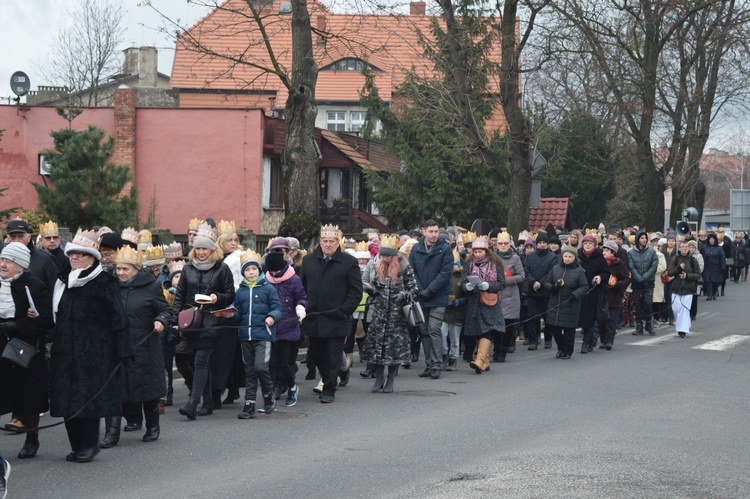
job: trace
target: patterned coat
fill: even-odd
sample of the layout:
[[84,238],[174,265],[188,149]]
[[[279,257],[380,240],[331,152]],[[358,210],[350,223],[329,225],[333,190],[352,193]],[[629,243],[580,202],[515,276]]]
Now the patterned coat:
[[[480,291],[477,287],[470,291],[466,291],[466,280],[464,283],[464,289],[469,296],[466,319],[463,330],[463,335],[478,337],[489,333],[492,331],[505,332],[505,324],[501,302],[500,298],[493,306],[489,307],[480,303]],[[487,292],[494,293],[500,293],[506,286],[503,265],[497,265],[497,279],[493,282],[489,282],[489,287]],[[470,275],[473,263],[467,263],[464,268],[464,277]]]
[[396,282],[391,282],[390,277],[383,281],[378,278],[376,273],[370,284],[377,290],[378,294],[369,305],[372,317],[365,340],[362,356],[363,360],[378,365],[397,365],[410,359],[410,337],[407,327],[407,322],[402,312],[403,300],[398,298],[404,291],[415,295],[417,288],[412,269],[404,258],[399,256],[401,271]]

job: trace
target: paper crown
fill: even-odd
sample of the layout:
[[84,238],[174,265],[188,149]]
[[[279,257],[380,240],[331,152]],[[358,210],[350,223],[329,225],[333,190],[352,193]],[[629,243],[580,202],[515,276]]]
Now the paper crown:
[[467,243],[472,243],[476,240],[477,236],[475,232],[473,232],[469,231],[464,234],[462,239],[465,245]]
[[73,238],[71,242],[76,245],[96,250],[98,251],[99,247],[98,236],[95,232],[91,231],[86,231],[79,228],[77,232]]
[[358,252],[363,251],[368,252],[368,246],[367,242],[363,241],[361,242],[356,242],[354,248],[356,252]]
[[326,237],[333,238],[339,238],[339,227],[335,225],[328,224],[321,227],[320,232],[320,237],[322,238]]
[[381,253],[383,249],[390,249],[396,251],[398,250],[399,246],[398,247],[399,240],[397,236],[382,235],[380,238],[380,242],[379,245]]
[[489,247],[489,243],[487,237],[483,236],[480,236],[475,239],[472,244],[472,250],[481,249],[488,249]]
[[217,226],[217,230],[218,236],[225,234],[236,233],[236,228],[234,220],[228,221],[221,220]]
[[39,225],[39,235],[43,237],[47,235],[59,235],[58,229],[58,225],[51,220],[46,223]]
[[142,267],[142,253],[134,249],[128,245],[124,245],[123,247],[117,250],[115,260],[117,264],[130,264],[138,268]]
[[143,229],[138,234],[139,238],[138,245],[138,249],[141,251],[146,251],[152,244],[152,235],[150,231]]
[[181,260],[178,260],[171,262],[168,264],[169,274],[173,274],[178,271],[182,271],[185,265],[185,261]]
[[98,234],[101,239],[101,237],[102,235],[108,233],[114,233],[114,232],[111,228],[107,226],[103,226],[98,230]]
[[140,238],[138,233],[133,227],[128,227],[123,230],[121,236],[124,241],[129,242],[137,246],[140,242]]
[[165,258],[170,259],[178,259],[182,258],[182,246],[179,242],[174,242],[169,245],[163,245],[162,247],[164,254]]
[[188,226],[188,231],[192,230],[197,232],[200,226],[200,225],[205,223],[205,221],[197,219],[198,218],[194,218],[189,221]]
[[147,248],[146,253],[146,265],[149,266],[157,265],[165,263],[165,255],[163,249],[159,246]]
[[240,256],[241,265],[246,262],[251,261],[260,263],[262,258],[260,254],[252,250],[248,249],[243,252]]
[[352,238],[346,239],[348,238],[343,238],[344,247],[347,249],[355,249],[356,245],[356,241]]
[[203,223],[197,228],[197,237],[205,237],[209,238],[212,242],[216,243],[218,236],[215,230],[209,224]]

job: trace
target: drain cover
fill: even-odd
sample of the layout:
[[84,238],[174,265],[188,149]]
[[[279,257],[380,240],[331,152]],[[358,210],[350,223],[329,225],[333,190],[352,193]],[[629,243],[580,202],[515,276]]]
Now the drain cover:
[[406,396],[425,397],[443,397],[452,396],[456,393],[447,391],[429,390],[412,390],[410,391],[402,391],[396,392],[400,395]]
[[[306,418],[308,414],[296,412],[283,412],[277,411],[267,419],[291,419]],[[258,418],[264,417],[264,415],[257,415]]]

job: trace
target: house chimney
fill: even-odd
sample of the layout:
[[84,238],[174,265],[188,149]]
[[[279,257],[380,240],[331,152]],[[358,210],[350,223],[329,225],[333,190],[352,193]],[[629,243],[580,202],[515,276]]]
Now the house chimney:
[[410,4],[410,15],[417,16],[424,16],[426,13],[426,4],[424,1],[420,1],[414,2],[413,0]]
[[326,15],[317,15],[317,21],[316,28],[318,32],[317,37],[317,44],[325,44],[325,37],[322,33],[326,31]]
[[129,47],[123,51],[124,55],[122,71],[122,75],[130,75],[138,73],[139,55],[139,49],[135,47]]
[[139,87],[157,87],[157,61],[158,63],[157,50],[155,47],[140,47],[139,52],[138,68],[139,80]]

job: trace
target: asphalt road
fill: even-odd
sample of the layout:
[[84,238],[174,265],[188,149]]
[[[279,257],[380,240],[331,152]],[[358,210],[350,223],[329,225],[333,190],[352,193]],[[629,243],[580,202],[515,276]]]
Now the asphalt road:
[[[119,445],[103,452],[90,464],[68,463],[63,458],[70,451],[63,426],[42,432],[39,456],[22,462],[15,458],[24,437],[0,434],[0,449],[13,465],[9,498],[252,497],[336,498],[340,497],[433,498],[485,497],[666,498],[750,497],[750,460],[748,374],[750,366],[749,283],[727,284],[727,296],[710,303],[701,298],[692,336],[682,340],[666,325],[658,328],[656,338],[631,336],[629,327],[618,333],[613,350],[575,356],[568,361],[554,359],[554,350],[526,351],[520,344],[505,364],[493,364],[490,372],[478,376],[462,361],[459,370],[435,380],[416,378],[421,369],[401,370],[394,394],[369,393],[371,382],[356,375],[364,366],[357,363],[349,386],[339,391],[334,404],[320,404],[312,391],[313,381],[300,381],[301,397],[296,407],[248,421],[238,421],[239,403],[192,422],[177,414],[177,404],[162,417],[162,437],[156,443],[141,443],[142,432],[124,433]],[[187,389],[178,387],[174,403],[186,402]]]

